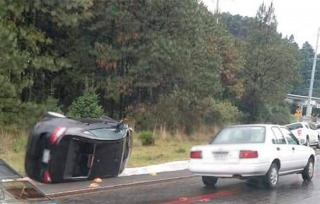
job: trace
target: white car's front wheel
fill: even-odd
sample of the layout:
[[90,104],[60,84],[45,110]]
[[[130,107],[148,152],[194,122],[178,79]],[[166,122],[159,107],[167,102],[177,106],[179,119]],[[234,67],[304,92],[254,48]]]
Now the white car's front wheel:
[[263,178],[263,183],[267,188],[272,189],[276,187],[278,183],[279,177],[279,169],[276,163],[272,163],[267,173]]
[[320,136],[318,136],[318,139],[317,148],[320,149]]
[[217,177],[203,176],[202,175],[202,180],[205,186],[210,187],[214,187],[216,184],[218,180],[218,179]]
[[309,181],[313,178],[314,172],[314,160],[313,158],[309,158],[308,162],[302,173],[302,177],[305,181]]

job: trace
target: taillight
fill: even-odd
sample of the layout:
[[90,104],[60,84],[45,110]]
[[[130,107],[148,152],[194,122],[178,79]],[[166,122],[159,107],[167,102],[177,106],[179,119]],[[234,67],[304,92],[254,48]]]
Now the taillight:
[[201,159],[202,157],[202,152],[200,151],[191,151],[190,156],[190,158],[195,159]]
[[244,150],[240,151],[239,159],[240,158],[247,159],[254,158],[258,158],[258,153],[257,151]]
[[49,141],[51,145],[55,144],[58,138],[60,137],[65,133],[66,129],[65,127],[56,127],[50,136]]
[[301,130],[297,130],[298,137],[299,136],[303,135],[302,134],[302,130],[300,129]]
[[43,182],[46,183],[50,183],[51,182],[51,178],[48,170],[45,170],[43,174]]

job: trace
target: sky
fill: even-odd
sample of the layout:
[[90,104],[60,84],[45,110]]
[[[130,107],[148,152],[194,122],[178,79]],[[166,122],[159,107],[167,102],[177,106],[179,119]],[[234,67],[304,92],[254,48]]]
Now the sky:
[[[274,3],[275,11],[278,23],[278,32],[282,33],[284,37],[293,34],[297,43],[301,47],[303,43],[307,41],[315,48],[316,44],[316,40],[318,29],[320,26],[320,0],[220,0],[220,12],[229,12],[232,14],[239,14],[245,16],[254,17],[260,5],[264,2],[268,5],[272,2]],[[215,11],[216,7],[216,0],[202,0],[208,7],[209,11]],[[319,54],[320,47],[318,51]],[[320,39],[319,44],[320,46]]]

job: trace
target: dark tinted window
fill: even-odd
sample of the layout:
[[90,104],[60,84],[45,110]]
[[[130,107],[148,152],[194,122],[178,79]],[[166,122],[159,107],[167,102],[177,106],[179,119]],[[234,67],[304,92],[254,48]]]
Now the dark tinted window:
[[303,127],[301,123],[295,123],[293,124],[285,126],[290,130],[297,130],[295,129],[303,128]]
[[103,139],[111,139],[111,140],[115,139],[119,139],[124,137],[126,133],[126,130],[124,129],[118,129],[112,128],[114,129],[106,128],[101,128],[97,129],[94,129],[86,131],[97,137]]
[[265,127],[257,126],[247,126],[243,127],[230,127],[223,130],[215,137],[211,143],[212,144],[235,144],[256,143],[264,143],[265,139]]

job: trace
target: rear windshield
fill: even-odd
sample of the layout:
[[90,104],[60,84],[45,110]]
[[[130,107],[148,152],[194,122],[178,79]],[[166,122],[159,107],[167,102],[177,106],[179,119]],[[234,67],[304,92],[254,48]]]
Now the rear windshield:
[[265,139],[265,131],[266,133],[265,127],[259,126],[253,126],[255,127],[249,126],[245,126],[247,127],[230,127],[223,130],[215,137],[211,143],[212,144],[238,144],[259,143],[264,143]]
[[300,128],[304,128],[303,127],[301,123],[294,123],[296,124],[287,125],[286,127],[290,130],[295,130]]
[[120,139],[124,137],[126,133],[126,131],[125,129],[107,128],[101,128],[97,129],[93,129],[88,131],[89,132],[95,136],[102,139],[106,139],[113,140]]

